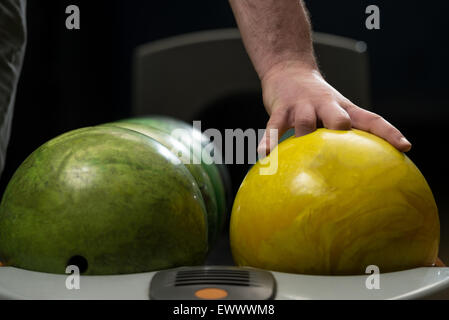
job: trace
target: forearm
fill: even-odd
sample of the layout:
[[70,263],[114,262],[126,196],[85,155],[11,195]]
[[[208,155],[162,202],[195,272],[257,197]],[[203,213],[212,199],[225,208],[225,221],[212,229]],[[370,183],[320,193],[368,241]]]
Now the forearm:
[[278,64],[290,61],[304,64],[304,66],[316,69],[316,64],[314,56],[311,35],[311,30],[308,16],[302,1],[298,0],[229,0],[242,36],[247,51],[261,80],[269,69]]

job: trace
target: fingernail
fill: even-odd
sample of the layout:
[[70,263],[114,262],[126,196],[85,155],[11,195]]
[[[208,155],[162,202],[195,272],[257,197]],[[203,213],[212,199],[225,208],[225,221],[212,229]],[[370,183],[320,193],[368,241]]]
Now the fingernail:
[[411,145],[411,143],[404,137],[403,136],[400,140],[401,142],[407,144]]

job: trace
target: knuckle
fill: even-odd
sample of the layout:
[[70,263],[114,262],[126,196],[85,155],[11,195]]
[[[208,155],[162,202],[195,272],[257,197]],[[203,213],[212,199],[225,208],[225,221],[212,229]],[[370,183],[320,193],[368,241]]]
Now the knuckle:
[[387,133],[388,135],[393,137],[397,139],[399,139],[403,136],[401,132],[396,128],[393,126],[389,124],[387,126]]
[[335,110],[339,110],[339,111],[344,113],[346,112],[345,110],[339,102],[339,100],[335,99],[336,98],[332,96],[328,97],[325,96],[321,97],[320,101],[316,102],[315,104],[317,111],[324,113],[330,112],[331,113],[335,113]]
[[357,107],[357,105],[352,102],[352,101],[347,98],[343,96],[340,100],[340,105],[342,105],[346,107],[351,108]]
[[282,118],[276,115],[276,113],[273,113],[270,117],[267,123],[267,125],[271,125],[277,123],[279,123],[280,122]]
[[267,125],[270,126],[275,126],[280,125],[286,122],[288,122],[290,110],[286,107],[277,107],[272,113],[268,121]]
[[296,118],[295,122],[295,126],[300,128],[304,128],[311,129],[315,127],[315,120],[310,116],[302,116],[298,118]]
[[279,105],[274,109],[272,113],[272,117],[283,117],[289,112],[289,108],[284,105]]
[[272,115],[268,121],[267,123],[267,127],[273,128],[274,127],[278,127],[284,123],[285,122],[284,118],[278,117]]
[[349,112],[359,112],[364,109],[351,102],[347,103],[342,103],[341,105],[343,109]]
[[325,112],[328,108],[333,107],[334,103],[335,105],[335,100],[330,97],[326,97],[324,96],[320,98],[320,100],[314,103],[316,110]]
[[319,96],[319,100],[323,101],[324,102],[330,102],[335,101],[335,97],[334,93],[328,90],[325,91],[321,92],[320,92]]
[[337,116],[332,119],[332,125],[336,127],[337,128],[347,128],[351,126],[351,121],[349,117],[341,115]]
[[375,113],[370,112],[370,122],[379,122],[384,121],[384,118],[381,116]]

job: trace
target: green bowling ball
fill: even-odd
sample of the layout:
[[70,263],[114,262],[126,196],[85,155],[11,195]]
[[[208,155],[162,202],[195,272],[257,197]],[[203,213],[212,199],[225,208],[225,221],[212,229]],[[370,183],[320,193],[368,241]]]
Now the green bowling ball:
[[172,152],[155,140],[134,131],[116,127],[90,127],[72,131],[52,139],[33,152],[19,167],[8,184],[0,206],[0,261],[6,265],[37,271],[64,274],[67,266],[77,259],[85,261],[82,273],[94,275],[145,272],[186,265],[197,265],[203,263],[208,250],[207,214],[198,185],[188,170]]
[[[203,152],[203,148],[210,144],[210,139],[196,129],[192,125],[180,120],[164,116],[147,116],[124,119],[118,122],[122,122],[140,124],[150,127],[156,128],[174,136],[177,139],[186,145],[189,149],[193,150],[195,156],[199,159],[203,160],[201,164],[208,175],[213,184],[218,206],[218,220],[219,228],[221,231],[225,223],[228,209],[230,209],[231,196],[232,196],[230,177],[224,164],[215,164],[210,156],[208,152]],[[178,130],[181,129],[187,134],[177,135],[173,135],[174,130]],[[215,155],[216,158],[221,155]]]
[[136,123],[122,122],[105,123],[103,126],[108,126],[119,127],[135,131],[150,137],[154,139],[166,147],[176,155],[185,165],[195,179],[201,192],[206,208],[208,216],[208,229],[209,249],[212,249],[217,239],[218,231],[218,226],[217,221],[218,217],[216,197],[214,192],[214,188],[209,177],[201,165],[202,164],[196,164],[189,160],[196,156],[182,143],[167,133],[159,129]]

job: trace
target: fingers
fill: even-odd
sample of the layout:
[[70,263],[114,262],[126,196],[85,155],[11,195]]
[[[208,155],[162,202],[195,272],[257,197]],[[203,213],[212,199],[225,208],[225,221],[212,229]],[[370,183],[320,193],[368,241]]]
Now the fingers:
[[411,143],[403,136],[401,132],[387,121],[380,116],[376,114],[369,111],[363,109],[351,104],[345,107],[347,112],[351,118],[353,127],[362,130],[369,132],[378,136],[386,140],[396,148],[400,151],[405,152],[409,151],[411,148]]
[[352,125],[351,119],[347,112],[336,102],[330,102],[332,103],[323,104],[317,108],[317,114],[320,119],[325,127],[332,130],[347,130],[351,129]]
[[277,144],[281,136],[291,127],[289,124],[290,110],[286,108],[277,108],[272,114],[269,120],[264,134],[260,142],[258,147],[258,151],[259,155],[263,157],[269,154]]
[[435,265],[437,267],[446,267],[445,265],[440,258],[437,258]]
[[265,133],[258,146],[258,152],[260,156],[264,156],[271,152],[276,145],[280,138],[289,128],[294,127],[296,136],[299,137],[310,133],[316,130],[317,125],[317,121],[322,122],[323,126],[332,130],[348,130],[352,127],[358,129],[369,132],[382,138],[387,141],[400,151],[405,152],[411,150],[411,143],[404,137],[400,131],[380,116],[376,114],[358,107],[350,102],[340,101],[341,105],[336,101],[316,106],[306,104],[289,108],[278,108],[273,112],[267,125]]
[[[308,134],[316,130],[317,124],[317,115],[325,127],[329,129],[338,130],[349,130],[351,127],[351,120],[347,112],[335,102],[327,104],[323,104],[321,108],[316,108],[312,105],[303,105],[292,108],[279,108],[275,110],[271,116],[266,128],[265,134],[259,144],[258,151],[259,155],[264,156],[273,150],[281,136],[291,127],[295,127],[295,135],[298,137]],[[271,137],[271,134],[276,134],[276,137]],[[277,132],[271,130],[276,129]]]
[[316,119],[315,109],[310,105],[306,105],[301,107],[300,111],[296,109],[294,120],[295,135],[298,137],[308,134],[316,130],[317,118]]

